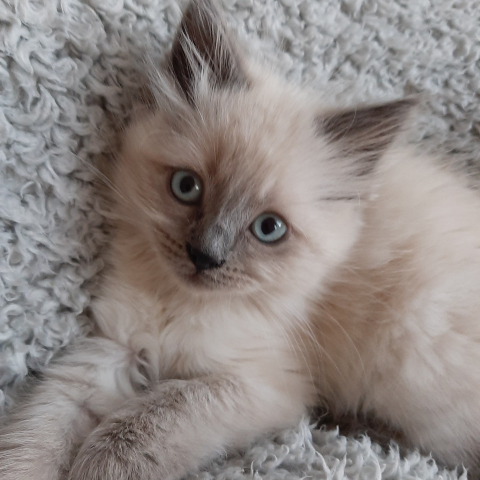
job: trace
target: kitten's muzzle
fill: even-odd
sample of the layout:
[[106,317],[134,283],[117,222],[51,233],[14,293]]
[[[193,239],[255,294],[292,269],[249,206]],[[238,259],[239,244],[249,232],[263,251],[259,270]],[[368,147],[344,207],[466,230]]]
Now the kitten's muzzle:
[[186,248],[188,255],[190,259],[197,269],[197,271],[208,270],[218,268],[224,264],[226,260],[218,260],[205,253],[198,249],[194,247],[189,243],[187,243]]

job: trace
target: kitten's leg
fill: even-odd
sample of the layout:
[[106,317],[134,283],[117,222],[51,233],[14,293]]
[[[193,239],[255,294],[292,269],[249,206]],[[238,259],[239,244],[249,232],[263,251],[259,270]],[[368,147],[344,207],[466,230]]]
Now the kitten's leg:
[[0,480],[56,480],[64,478],[75,452],[88,435],[98,424],[101,418],[136,394],[128,378],[131,358],[128,352],[115,344],[106,340],[97,339],[86,341],[55,363],[46,373],[44,378],[4,421],[0,429]]
[[[82,446],[72,468],[70,480],[175,480],[194,470],[229,446],[245,445],[256,436],[276,427],[280,427],[294,422],[302,409],[294,406],[286,399],[262,386],[255,389],[235,378],[211,376],[188,381],[172,380],[161,382],[149,393],[126,404],[103,421]],[[262,394],[257,391],[264,389]]]

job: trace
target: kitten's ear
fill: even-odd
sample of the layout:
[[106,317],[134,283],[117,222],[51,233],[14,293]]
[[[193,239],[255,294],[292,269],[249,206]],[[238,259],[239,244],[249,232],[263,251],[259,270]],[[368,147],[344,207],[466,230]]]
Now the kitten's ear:
[[377,161],[403,128],[412,110],[418,103],[415,98],[407,98],[401,100],[379,105],[363,107],[323,116],[317,118],[317,130],[319,134],[326,137],[328,141],[337,144],[340,155],[344,158],[352,158],[354,162],[354,174],[359,176],[371,173]]
[[247,77],[244,71],[241,57],[235,47],[234,42],[230,37],[227,29],[214,0],[192,0],[185,11],[173,44],[167,66],[178,85],[192,104],[196,79],[202,68],[207,67],[210,81],[216,88],[240,86],[248,84]]

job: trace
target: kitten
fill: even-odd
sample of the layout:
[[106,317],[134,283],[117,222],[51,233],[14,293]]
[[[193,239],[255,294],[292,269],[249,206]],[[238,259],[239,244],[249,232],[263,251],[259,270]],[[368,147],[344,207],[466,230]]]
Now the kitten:
[[480,435],[480,198],[460,179],[402,145],[401,138],[415,102],[411,99],[341,111],[326,110],[312,100],[312,94],[290,85],[245,59],[228,33],[211,0],[197,0],[187,8],[164,69],[153,75],[155,105],[126,130],[113,176],[115,231],[102,293],[93,305],[98,335],[80,341],[55,362],[0,430],[0,479],[5,480],[74,480],[179,479],[227,448],[241,447],[265,432],[295,424],[310,406],[325,401],[334,413],[372,416],[401,433],[409,446],[417,447],[446,463],[475,465]]

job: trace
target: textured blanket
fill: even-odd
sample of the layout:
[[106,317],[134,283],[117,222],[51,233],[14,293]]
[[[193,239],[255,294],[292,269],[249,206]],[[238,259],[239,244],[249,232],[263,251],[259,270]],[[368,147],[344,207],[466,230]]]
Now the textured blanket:
[[[114,149],[114,124],[127,121],[145,54],[160,58],[165,53],[181,15],[179,5],[173,0],[0,0],[0,388],[0,406],[10,406],[12,389],[31,371],[41,371],[56,352],[82,333],[83,318],[95,289],[95,279],[102,266],[100,251],[107,238],[102,228],[103,218],[94,194],[95,164],[99,155]],[[227,19],[248,45],[284,70],[291,78],[315,84],[321,94],[346,103],[362,100],[381,100],[419,93],[424,105],[412,134],[413,141],[425,140],[426,148],[454,152],[453,160],[477,183],[480,166],[480,2],[471,0],[224,0]],[[456,472],[442,472],[432,461],[413,452],[402,458],[395,447],[383,451],[366,438],[358,440],[310,426],[307,418],[297,428],[260,441],[241,454],[224,458],[208,467],[198,478],[235,479],[446,479],[465,478],[461,468]]]

